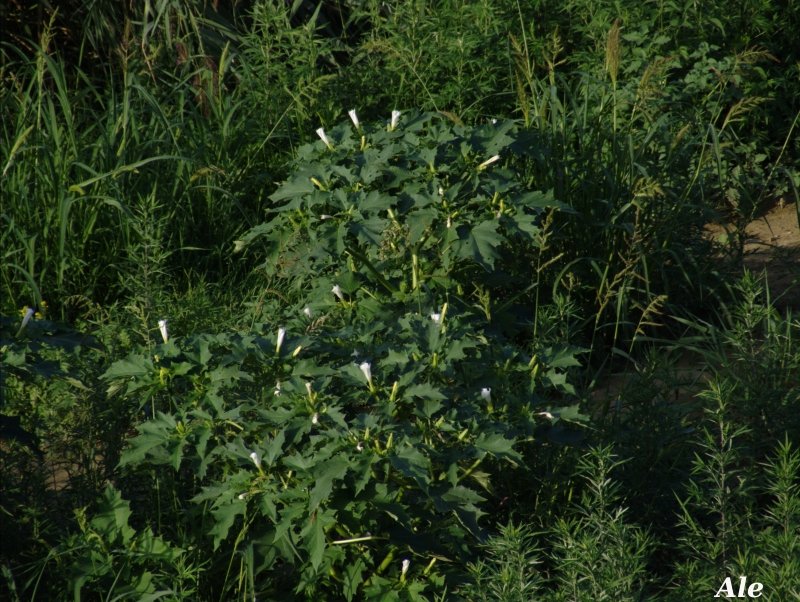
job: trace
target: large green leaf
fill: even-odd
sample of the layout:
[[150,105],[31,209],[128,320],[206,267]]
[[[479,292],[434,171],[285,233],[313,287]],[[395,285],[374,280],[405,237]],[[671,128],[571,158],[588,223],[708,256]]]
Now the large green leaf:
[[498,233],[499,223],[495,221],[485,221],[471,228],[464,225],[457,228],[459,238],[454,247],[459,258],[472,260],[482,266],[488,271],[494,268],[494,262],[500,256],[496,249],[503,243],[504,239],[502,235]]
[[326,500],[330,495],[334,481],[342,479],[348,470],[349,462],[346,458],[340,455],[333,458],[314,467],[312,473],[315,479],[315,484],[311,492],[309,502],[309,507],[311,511],[315,511],[322,501]]
[[218,549],[221,542],[226,539],[230,530],[238,516],[243,515],[246,509],[246,502],[236,497],[232,497],[232,499],[213,509],[212,514],[215,522],[209,533],[213,538],[213,546],[214,550]]

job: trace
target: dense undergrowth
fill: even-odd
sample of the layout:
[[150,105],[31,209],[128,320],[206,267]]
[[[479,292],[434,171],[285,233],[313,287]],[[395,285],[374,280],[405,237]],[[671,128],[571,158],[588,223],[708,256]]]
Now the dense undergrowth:
[[[728,576],[763,583],[765,600],[800,599],[800,423],[800,324],[790,311],[777,312],[763,277],[741,270],[746,224],[778,197],[797,203],[800,58],[793,42],[800,10],[769,0],[726,3],[574,2],[284,2],[182,3],[165,0],[140,7],[125,3],[7,4],[2,10],[2,218],[0,275],[2,591],[5,599],[361,600],[687,600],[713,596]],[[726,240],[712,241],[702,230],[712,220],[730,224]],[[612,394],[602,385],[611,373],[626,373],[631,384]]]

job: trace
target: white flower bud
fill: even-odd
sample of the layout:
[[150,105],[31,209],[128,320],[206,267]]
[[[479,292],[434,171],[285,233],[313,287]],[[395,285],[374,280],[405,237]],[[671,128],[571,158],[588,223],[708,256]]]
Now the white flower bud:
[[332,150],[333,149],[333,145],[329,139],[328,138],[323,128],[321,127],[316,130],[317,134],[323,142],[328,148]]
[[343,301],[344,297],[341,289],[339,285],[334,285],[331,291],[338,299]]
[[158,321],[159,329],[164,343],[167,343],[169,338],[168,332],[167,319],[162,319]]
[[366,378],[369,385],[372,386],[371,364],[368,362],[364,362],[359,365],[360,369]]
[[278,331],[276,346],[276,353],[279,353],[283,343],[286,333],[286,329],[281,326]]
[[492,401],[491,400],[491,388],[487,387],[483,387],[485,388],[482,388],[480,394],[482,398],[488,402]]
[[19,329],[20,333],[24,329],[33,317],[35,312],[33,308],[28,307],[25,312],[22,321],[21,325]]
[[308,318],[311,319],[313,314],[312,309],[311,311],[310,307],[306,306],[303,310],[303,314]]
[[255,452],[251,452],[249,456],[252,461],[260,471],[262,466],[261,459],[258,453],[254,451]]
[[401,113],[399,110],[393,110],[391,114],[391,120],[390,124],[389,131],[392,131],[397,127]]
[[356,113],[356,109],[352,109],[348,111],[348,114],[354,126],[357,130],[360,130],[360,123]]
[[490,165],[498,161],[499,161],[500,157],[499,155],[495,155],[480,164],[477,169],[479,170],[479,171],[484,169]]

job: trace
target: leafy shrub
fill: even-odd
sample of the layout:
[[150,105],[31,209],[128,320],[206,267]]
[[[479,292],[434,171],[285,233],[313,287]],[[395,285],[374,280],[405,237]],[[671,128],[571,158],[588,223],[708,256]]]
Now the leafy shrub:
[[786,438],[777,448],[773,454],[758,464],[743,455],[747,449],[743,437],[749,430],[744,427],[736,427],[730,422],[728,402],[731,388],[719,383],[709,390],[708,397],[718,405],[709,412],[711,424],[704,429],[700,452],[695,457],[692,478],[681,500],[679,558],[675,565],[673,586],[676,599],[706,595],[708,591],[716,591],[725,578],[732,575],[754,575],[776,599],[792,599],[798,596],[797,582],[800,577],[796,536],[800,523],[800,492],[797,487],[800,476],[800,454]]
[[[444,123],[431,114],[377,128],[336,128],[322,142],[302,148],[299,171],[274,194],[274,218],[243,236],[240,247],[268,240],[267,274],[284,280],[283,287],[298,306],[281,309],[285,326],[259,325],[253,335],[219,334],[170,339],[149,353],[138,352],[113,364],[106,374],[111,394],[122,393],[149,415],[120,462],[133,480],[155,478],[164,497],[145,506],[171,506],[178,524],[155,516],[175,537],[212,555],[208,584],[216,591],[272,595],[292,589],[300,599],[332,591],[346,598],[394,595],[418,600],[422,591],[439,588],[451,562],[468,555],[472,541],[483,536],[482,508],[496,471],[521,459],[514,447],[519,438],[530,438],[537,423],[559,422],[561,414],[547,395],[569,393],[565,369],[576,364],[575,350],[565,347],[524,352],[492,324],[497,320],[492,291],[500,291],[522,253],[535,254],[538,212],[551,201],[545,193],[524,190],[495,155],[512,144],[512,124],[490,125],[473,130]],[[232,566],[240,577],[228,579]]]

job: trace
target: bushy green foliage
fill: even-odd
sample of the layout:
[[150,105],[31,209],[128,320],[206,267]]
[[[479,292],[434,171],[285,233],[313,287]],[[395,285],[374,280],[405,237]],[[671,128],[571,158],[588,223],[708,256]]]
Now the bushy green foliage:
[[749,449],[741,444],[748,429],[742,427],[736,428],[728,419],[730,390],[722,384],[715,384],[709,391],[709,396],[717,405],[710,416],[712,423],[704,430],[702,443],[693,465],[693,477],[681,502],[679,553],[684,557],[677,563],[672,586],[678,596],[699,596],[720,585],[727,575],[758,575],[759,581],[768,585],[770,598],[791,599],[798,596],[797,580],[800,575],[796,538],[798,527],[800,456],[786,438],[769,457],[760,463],[742,455]]

